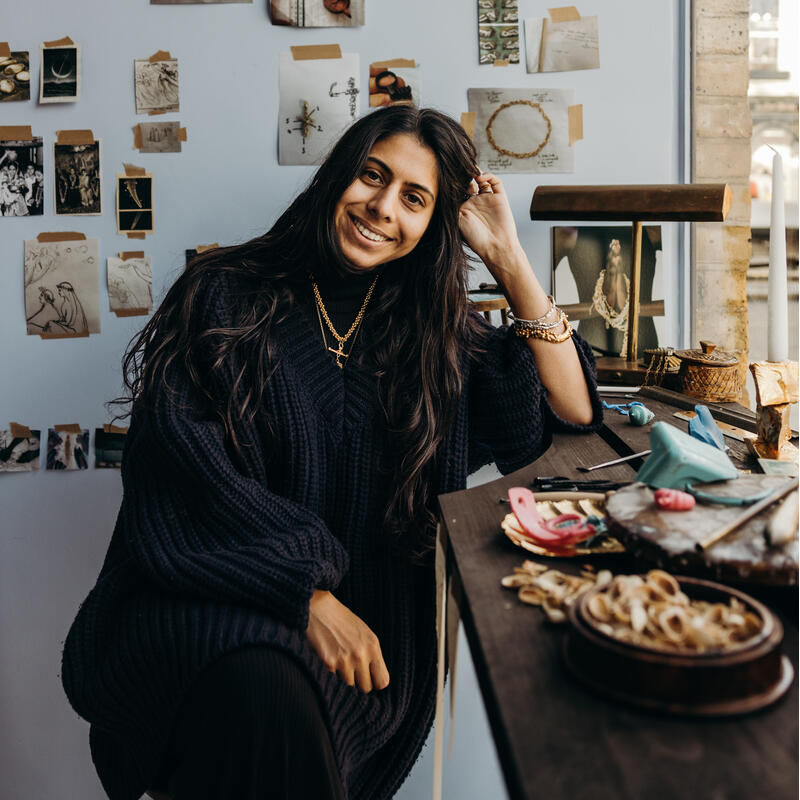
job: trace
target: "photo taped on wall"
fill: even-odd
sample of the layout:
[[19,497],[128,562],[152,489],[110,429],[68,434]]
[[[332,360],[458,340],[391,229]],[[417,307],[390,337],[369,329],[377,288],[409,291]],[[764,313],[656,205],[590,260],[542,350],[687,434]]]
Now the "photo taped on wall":
[[120,234],[129,232],[148,233],[153,232],[152,175],[147,174],[137,176],[117,175],[117,227]]
[[101,213],[101,189],[100,144],[99,139],[89,144],[62,144],[54,143],[54,159],[55,187],[54,198],[56,215],[96,215]]
[[79,45],[72,44],[53,47],[46,47],[42,44],[41,51],[40,91],[39,103],[75,102],[80,99],[81,81],[81,70],[80,49]]
[[29,140],[14,140],[0,141],[0,216],[19,216],[42,215],[44,203],[43,148],[42,137],[34,137]]
[[40,430],[29,430],[30,436],[13,435],[11,430],[0,430],[0,472],[21,472],[38,470],[40,453]]
[[0,102],[17,101],[25,101],[30,99],[30,78],[29,51],[12,51],[9,56],[0,57]]
[[181,152],[180,123],[175,121],[140,122],[141,142],[140,153],[162,153]]
[[177,112],[179,108],[179,84],[178,59],[172,59],[153,61],[146,59],[135,59],[134,64],[134,74],[136,114],[144,114],[155,112]]

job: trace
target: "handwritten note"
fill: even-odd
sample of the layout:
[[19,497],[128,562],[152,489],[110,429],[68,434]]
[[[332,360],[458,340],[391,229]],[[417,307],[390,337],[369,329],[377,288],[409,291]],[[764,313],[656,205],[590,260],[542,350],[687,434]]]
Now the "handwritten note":
[[595,16],[560,22],[554,22],[545,18],[525,19],[526,55],[527,73],[564,71],[599,68],[599,49],[598,18]]

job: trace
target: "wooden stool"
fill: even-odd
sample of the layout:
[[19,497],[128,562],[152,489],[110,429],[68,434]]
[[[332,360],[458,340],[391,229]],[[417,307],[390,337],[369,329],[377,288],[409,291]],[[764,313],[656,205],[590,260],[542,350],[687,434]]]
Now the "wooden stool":
[[468,291],[468,298],[473,309],[484,314],[487,321],[491,322],[491,311],[496,310],[500,311],[502,325],[508,324],[508,313],[509,307],[508,302],[504,296],[496,290],[479,289]]

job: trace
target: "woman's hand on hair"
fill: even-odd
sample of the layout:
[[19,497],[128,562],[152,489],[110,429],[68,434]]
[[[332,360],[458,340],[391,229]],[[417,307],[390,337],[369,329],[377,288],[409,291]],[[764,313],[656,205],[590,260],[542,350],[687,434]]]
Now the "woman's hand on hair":
[[386,688],[389,683],[389,674],[383,658],[378,638],[360,618],[327,591],[315,590],[309,605],[309,620],[306,635],[311,645],[330,671],[336,674],[350,686],[357,686],[365,693]]
[[500,179],[491,173],[481,172],[471,181],[469,198],[461,205],[459,215],[459,228],[467,244],[481,259],[500,284],[505,285],[515,277],[517,272],[527,266],[527,260],[523,254],[507,195]]

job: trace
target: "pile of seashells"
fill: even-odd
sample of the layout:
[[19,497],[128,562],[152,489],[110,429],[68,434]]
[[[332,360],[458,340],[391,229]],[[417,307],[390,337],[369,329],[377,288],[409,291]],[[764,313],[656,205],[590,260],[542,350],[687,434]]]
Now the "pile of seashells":
[[734,596],[727,603],[692,600],[681,589],[675,577],[662,570],[652,569],[644,577],[637,575],[614,575],[607,569],[596,572],[586,569],[578,575],[567,574],[530,560],[500,581],[505,588],[518,588],[518,598],[525,603],[540,606],[552,623],[564,623],[567,618],[566,611],[582,593],[597,586],[597,591],[589,598],[586,607],[590,620],[599,631],[620,641],[670,652],[683,651],[688,653],[721,652],[735,648],[758,634],[762,627],[761,619]]
[[579,576],[565,573],[534,561],[526,560],[521,567],[515,568],[514,574],[504,577],[501,582],[505,588],[518,588],[518,598],[525,603],[540,606],[552,623],[563,623],[567,619],[566,610],[581,593],[595,586],[603,586],[612,581],[614,575],[608,570],[600,570],[597,574],[588,570],[581,571]]
[[598,592],[588,599],[586,609],[600,631],[621,641],[667,651],[688,651],[694,653],[721,652],[736,648],[759,633],[763,627],[760,618],[736,597],[730,597],[728,604],[690,599],[681,589],[676,578],[663,570],[653,569],[644,576],[632,575],[617,576]]

